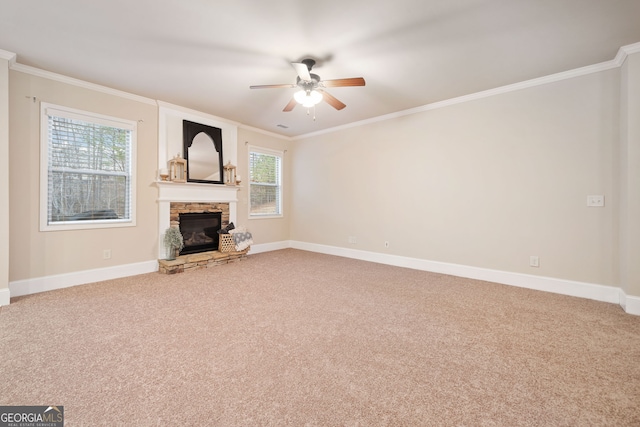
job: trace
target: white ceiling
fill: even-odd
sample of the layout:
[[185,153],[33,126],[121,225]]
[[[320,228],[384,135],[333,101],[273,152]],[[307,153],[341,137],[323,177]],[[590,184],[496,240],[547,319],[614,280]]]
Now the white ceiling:
[[[601,62],[612,60],[620,47],[640,41],[640,0],[396,0],[392,1],[350,0],[116,0],[104,1],[58,0],[0,0],[0,48],[17,54],[17,62],[105,86],[172,103],[287,136],[300,135]],[[324,102],[315,109],[316,120],[299,105],[291,112],[282,112],[295,89],[249,89],[249,85],[295,83],[296,72],[289,64],[309,56],[321,60],[313,70],[324,79],[364,76],[367,86],[332,88],[328,92],[348,105],[339,112]]]

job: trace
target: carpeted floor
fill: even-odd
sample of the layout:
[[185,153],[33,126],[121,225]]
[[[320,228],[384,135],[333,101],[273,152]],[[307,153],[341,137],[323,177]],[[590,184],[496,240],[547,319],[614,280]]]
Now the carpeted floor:
[[0,312],[0,405],[64,405],[66,426],[585,426],[640,426],[640,317],[625,314],[617,305],[289,249],[250,256],[242,262],[176,275],[148,274],[16,298]]

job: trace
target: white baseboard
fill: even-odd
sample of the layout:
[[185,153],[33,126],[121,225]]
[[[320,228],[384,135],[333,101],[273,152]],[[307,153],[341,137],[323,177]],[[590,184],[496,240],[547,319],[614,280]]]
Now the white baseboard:
[[620,290],[620,305],[624,308],[625,312],[629,314],[640,315],[640,297],[627,295],[623,290]]
[[2,288],[4,289],[0,289],[0,306],[10,305],[10,292],[9,288]]
[[630,314],[640,315],[640,297],[626,296],[622,290],[617,287],[538,276],[482,268],[392,255],[317,244],[295,241],[291,241],[292,248],[362,260],[396,266],[438,273],[486,281],[525,288],[584,298],[616,304],[620,304],[625,311]]
[[[623,290],[617,287],[502,271],[379,253],[296,241],[282,241],[270,243],[252,245],[248,255],[291,248],[384,264],[480,280],[520,287],[618,304],[629,314],[640,315],[640,297],[627,295]],[[9,298],[84,284],[158,271],[157,260],[138,263],[37,278],[10,282],[8,289],[0,289],[0,306],[9,304]]]
[[[79,285],[158,271],[158,262],[155,260],[143,262],[90,270],[85,270],[77,272],[41,277],[10,282],[8,289],[0,289],[0,306],[9,304],[10,296],[14,297],[21,296]],[[249,254],[253,254],[289,248],[291,245],[289,241],[252,245]]]
[[158,270],[158,261],[149,261],[104,268],[69,273],[15,281],[9,283],[10,295],[13,297],[26,295],[63,288],[129,276],[154,272]]
[[[80,285],[158,271],[158,264],[157,260],[143,262],[90,270],[86,270],[64,274],[41,277],[10,282],[8,289],[0,289],[0,306],[9,304],[10,300],[10,296],[15,297]],[[253,254],[289,248],[291,245],[289,241],[252,245],[249,254]]]
[[290,248],[292,247],[290,241],[282,241],[278,242],[268,243],[262,244],[252,245],[250,250],[247,254],[254,254]]

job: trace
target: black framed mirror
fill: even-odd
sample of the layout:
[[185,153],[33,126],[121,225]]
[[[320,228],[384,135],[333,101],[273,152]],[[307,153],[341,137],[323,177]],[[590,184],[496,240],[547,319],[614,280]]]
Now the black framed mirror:
[[187,162],[187,182],[193,182],[219,184],[223,184],[224,177],[223,172],[222,133],[221,129],[206,125],[185,120],[183,120],[184,157]]

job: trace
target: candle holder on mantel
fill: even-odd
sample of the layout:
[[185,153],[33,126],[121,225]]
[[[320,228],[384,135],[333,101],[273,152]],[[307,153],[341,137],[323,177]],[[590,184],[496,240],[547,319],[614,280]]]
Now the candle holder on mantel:
[[174,182],[186,182],[187,166],[185,158],[184,160],[178,153],[173,159],[169,160],[168,164],[169,174],[169,179]]
[[225,185],[236,185],[236,166],[232,165],[229,160],[228,163],[223,167],[224,169],[224,181]]

